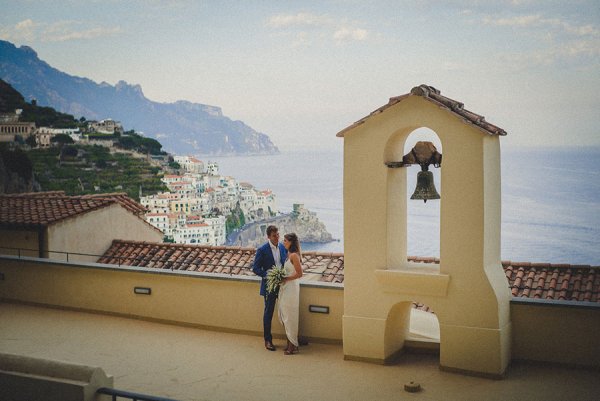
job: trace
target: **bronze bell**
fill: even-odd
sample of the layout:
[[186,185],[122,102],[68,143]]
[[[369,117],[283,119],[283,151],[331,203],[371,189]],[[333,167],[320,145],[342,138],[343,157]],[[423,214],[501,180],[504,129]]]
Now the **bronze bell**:
[[419,141],[410,152],[403,156],[402,161],[389,161],[384,164],[389,168],[399,168],[417,164],[421,165],[421,170],[418,174],[417,179],[417,184],[414,192],[410,199],[423,200],[426,202],[430,199],[439,199],[441,198],[435,187],[433,175],[429,170],[429,165],[440,168],[442,160],[442,154],[438,152],[433,143],[424,141]]
[[408,154],[403,157],[403,165],[418,164],[421,166],[421,170],[418,174],[416,187],[411,199],[424,200],[425,203],[430,199],[440,199],[440,196],[435,187],[434,183],[433,174],[429,170],[429,165],[436,167],[441,167],[442,156],[431,142],[419,141]]
[[422,166],[422,171],[419,171],[417,177],[417,182],[415,190],[410,199],[422,200],[426,203],[430,199],[440,199],[440,196],[435,187],[433,173],[430,171],[428,171],[428,165]]

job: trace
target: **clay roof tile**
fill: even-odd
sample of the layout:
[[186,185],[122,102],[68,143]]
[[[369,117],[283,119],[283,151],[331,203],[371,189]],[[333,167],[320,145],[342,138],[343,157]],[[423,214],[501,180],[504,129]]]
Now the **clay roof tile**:
[[[216,247],[193,245],[144,243],[140,242],[115,240],[107,251],[99,258],[98,263],[135,265],[156,268],[175,268],[181,270],[191,270],[205,272],[219,272],[234,275],[253,276],[252,267],[255,252],[253,248],[226,247],[224,246]],[[507,284],[513,297],[529,297],[558,300],[600,302],[600,267],[592,266],[521,262],[504,262],[502,266],[507,278]],[[320,281],[332,283],[344,283],[344,261],[343,254],[304,252],[302,265],[305,272],[320,275]],[[424,263],[431,263],[437,258],[411,257],[410,260]]]

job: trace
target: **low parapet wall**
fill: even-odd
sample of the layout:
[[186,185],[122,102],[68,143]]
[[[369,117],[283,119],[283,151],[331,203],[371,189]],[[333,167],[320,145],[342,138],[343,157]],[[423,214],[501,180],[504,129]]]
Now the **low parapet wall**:
[[[262,319],[263,299],[259,294],[258,277],[177,271],[95,264],[69,263],[44,259],[0,256],[0,301],[16,302],[108,314],[224,331],[262,335]],[[593,303],[532,300],[514,297],[511,303],[512,337],[511,359],[518,360],[548,362],[596,368],[600,368],[600,305]],[[343,284],[307,282],[301,284],[300,313],[300,334],[314,341],[341,343],[344,300]],[[273,333],[281,339],[285,336],[283,328],[274,317]]]
[[113,376],[107,376],[101,368],[80,365],[58,361],[33,358],[19,355],[5,354],[0,353],[0,400],[7,401],[92,401],[96,400],[96,392],[100,387],[113,387]]
[[[262,335],[262,315],[264,307],[263,297],[259,295],[259,277],[144,268],[85,263],[68,263],[46,259],[5,257],[0,257],[0,272],[4,278],[0,283],[0,300],[86,311],[96,312],[223,331]],[[300,302],[300,334],[314,341],[342,343],[343,286],[339,284],[312,282],[301,283]],[[285,338],[285,331],[275,317],[273,323],[273,334],[281,338]]]
[[511,314],[513,341],[512,348],[512,356],[514,360],[546,362],[553,362],[572,366],[600,368],[600,305],[591,302],[555,301],[539,299],[515,298],[511,301]]

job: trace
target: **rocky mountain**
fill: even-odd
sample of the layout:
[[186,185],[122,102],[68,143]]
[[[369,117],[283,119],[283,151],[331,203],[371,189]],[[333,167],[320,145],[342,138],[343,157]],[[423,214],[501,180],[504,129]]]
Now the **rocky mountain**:
[[26,100],[36,99],[38,104],[52,107],[59,111],[71,114],[77,117],[84,116],[87,120],[110,118],[121,122],[125,129],[133,129],[147,136],[159,139],[166,150],[180,154],[225,155],[258,154],[271,154],[279,151],[267,135],[256,131],[241,121],[234,121],[224,115],[219,107],[183,101],[168,103],[155,102],[145,97],[140,86],[120,81],[114,86],[104,82],[99,84],[89,79],[69,75],[54,68],[38,58],[37,52],[25,45],[18,48],[9,42],[0,40],[0,78],[9,83],[24,96]]

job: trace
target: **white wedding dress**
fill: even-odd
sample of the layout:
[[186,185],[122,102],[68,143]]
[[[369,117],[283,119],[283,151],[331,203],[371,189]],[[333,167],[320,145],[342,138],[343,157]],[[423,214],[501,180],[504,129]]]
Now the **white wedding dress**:
[[[287,338],[292,343],[297,347],[298,343],[299,308],[299,280],[295,279],[282,284],[280,287],[278,298],[278,314],[279,320],[284,326]],[[295,269],[291,261],[289,259],[285,261],[283,268],[285,272],[285,276],[288,277],[295,274]]]

